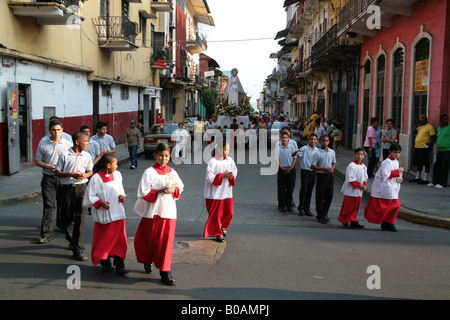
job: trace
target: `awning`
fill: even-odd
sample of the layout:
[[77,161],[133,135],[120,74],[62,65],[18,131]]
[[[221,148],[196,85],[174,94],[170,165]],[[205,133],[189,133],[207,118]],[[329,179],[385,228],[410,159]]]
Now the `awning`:
[[287,36],[289,31],[289,28],[285,28],[287,29],[282,30],[277,33],[275,38],[273,39],[276,40]]
[[300,2],[302,0],[285,0],[283,7],[286,7],[293,4]]

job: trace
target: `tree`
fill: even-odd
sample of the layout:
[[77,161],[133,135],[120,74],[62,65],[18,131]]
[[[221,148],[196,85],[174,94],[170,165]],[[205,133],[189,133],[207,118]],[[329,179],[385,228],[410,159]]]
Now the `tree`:
[[203,88],[201,92],[201,98],[202,102],[206,109],[206,113],[207,117],[211,116],[214,112],[215,104],[217,98],[219,94],[217,91],[211,88]]

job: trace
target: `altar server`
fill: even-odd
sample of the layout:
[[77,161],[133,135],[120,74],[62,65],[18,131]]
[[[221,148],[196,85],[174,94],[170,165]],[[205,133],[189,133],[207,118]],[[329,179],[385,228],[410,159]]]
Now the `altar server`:
[[381,229],[385,231],[398,231],[395,227],[396,218],[400,209],[400,203],[398,197],[401,185],[403,181],[402,174],[404,172],[404,168],[399,166],[398,158],[399,158],[401,151],[401,146],[395,142],[389,149],[389,157],[383,161],[380,168],[377,172],[371,190],[371,197],[365,208],[365,218],[371,223],[381,224]]
[[345,180],[340,191],[344,194],[344,198],[338,219],[343,225],[343,226],[348,227],[350,222],[350,228],[361,228],[365,227],[357,222],[357,216],[363,193],[367,187],[367,178],[368,180],[367,167],[362,163],[365,153],[363,148],[357,148],[354,152],[354,161],[349,164],[346,169]]
[[125,218],[126,218],[125,211],[123,204],[125,200],[125,193],[122,182],[122,176],[120,172],[116,170],[118,166],[116,157],[111,154],[104,154],[100,159],[99,164],[101,168],[91,179],[86,190],[83,205],[91,208],[92,217],[95,223],[91,254],[91,258],[94,265],[102,265],[102,270],[112,272],[113,268],[111,264],[110,258],[114,257],[114,264],[117,274],[123,275],[129,272],[125,267],[124,260],[126,256],[127,248],[127,240]]
[[152,271],[152,262],[160,271],[161,281],[168,285],[175,285],[175,280],[171,274],[171,265],[176,225],[177,214],[176,201],[179,197],[184,187],[183,183],[176,171],[167,165],[170,159],[170,149],[168,145],[164,143],[159,143],[156,149],[155,155],[156,163],[151,167],[145,170],[140,181],[137,193],[138,198],[134,207],[134,211],[142,217],[135,236],[134,243],[137,261],[144,264],[144,269],[148,272]]
[[215,155],[208,163],[206,171],[206,175],[204,191],[204,197],[206,200],[206,206],[208,214],[208,218],[204,230],[203,237],[216,236],[217,242],[224,242],[224,238],[227,234],[227,230],[231,222],[234,213],[233,194],[233,189],[238,170],[233,159],[228,156],[230,147],[228,143],[224,143],[222,148],[220,145]]

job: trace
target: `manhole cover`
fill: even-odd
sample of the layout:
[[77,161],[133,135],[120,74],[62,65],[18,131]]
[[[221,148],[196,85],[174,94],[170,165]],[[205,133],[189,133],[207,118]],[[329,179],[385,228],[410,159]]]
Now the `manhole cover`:
[[174,252],[178,252],[182,251],[187,250],[190,248],[189,244],[185,242],[175,242],[174,245],[173,250]]

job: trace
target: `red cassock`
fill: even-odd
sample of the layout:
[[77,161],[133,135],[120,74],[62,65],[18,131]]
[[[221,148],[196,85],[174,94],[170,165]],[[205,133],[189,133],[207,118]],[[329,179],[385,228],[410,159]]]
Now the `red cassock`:
[[[163,167],[156,164],[143,172],[138,191],[138,198],[134,207],[134,211],[142,217],[135,235],[134,244],[137,261],[141,263],[148,264],[154,263],[155,267],[163,271],[171,271],[171,266],[172,256],[176,225],[177,211],[175,202],[179,198],[184,186],[176,171],[167,166]],[[173,194],[156,193],[156,190],[167,186],[167,183],[175,186],[175,190]]]
[[361,197],[356,197],[344,195],[344,199],[341,208],[340,213],[338,219],[338,221],[344,224],[348,224],[351,221],[357,221],[357,217],[361,201]]
[[102,224],[95,221],[94,230],[93,243],[92,245],[91,258],[94,265],[99,265],[100,260],[104,260],[111,256],[117,256],[123,259],[125,259],[127,251],[127,241],[125,221],[124,219],[122,220],[114,221],[108,224]]
[[[228,229],[232,219],[234,212],[233,196],[232,191],[235,184],[235,178],[237,174],[237,168],[232,158],[228,157],[224,159],[217,157],[213,157],[208,163],[206,174],[204,194],[206,202],[206,207],[208,214],[208,219],[205,225],[203,237],[216,236],[221,236],[224,229]],[[227,179],[223,179],[223,175],[226,171],[233,172],[233,177]]]
[[383,161],[375,176],[371,191],[371,197],[366,206],[364,214],[366,219],[371,223],[379,224],[383,221],[392,224],[396,224],[396,218],[401,206],[398,197],[401,184],[397,179],[400,176],[398,160],[389,157]]

